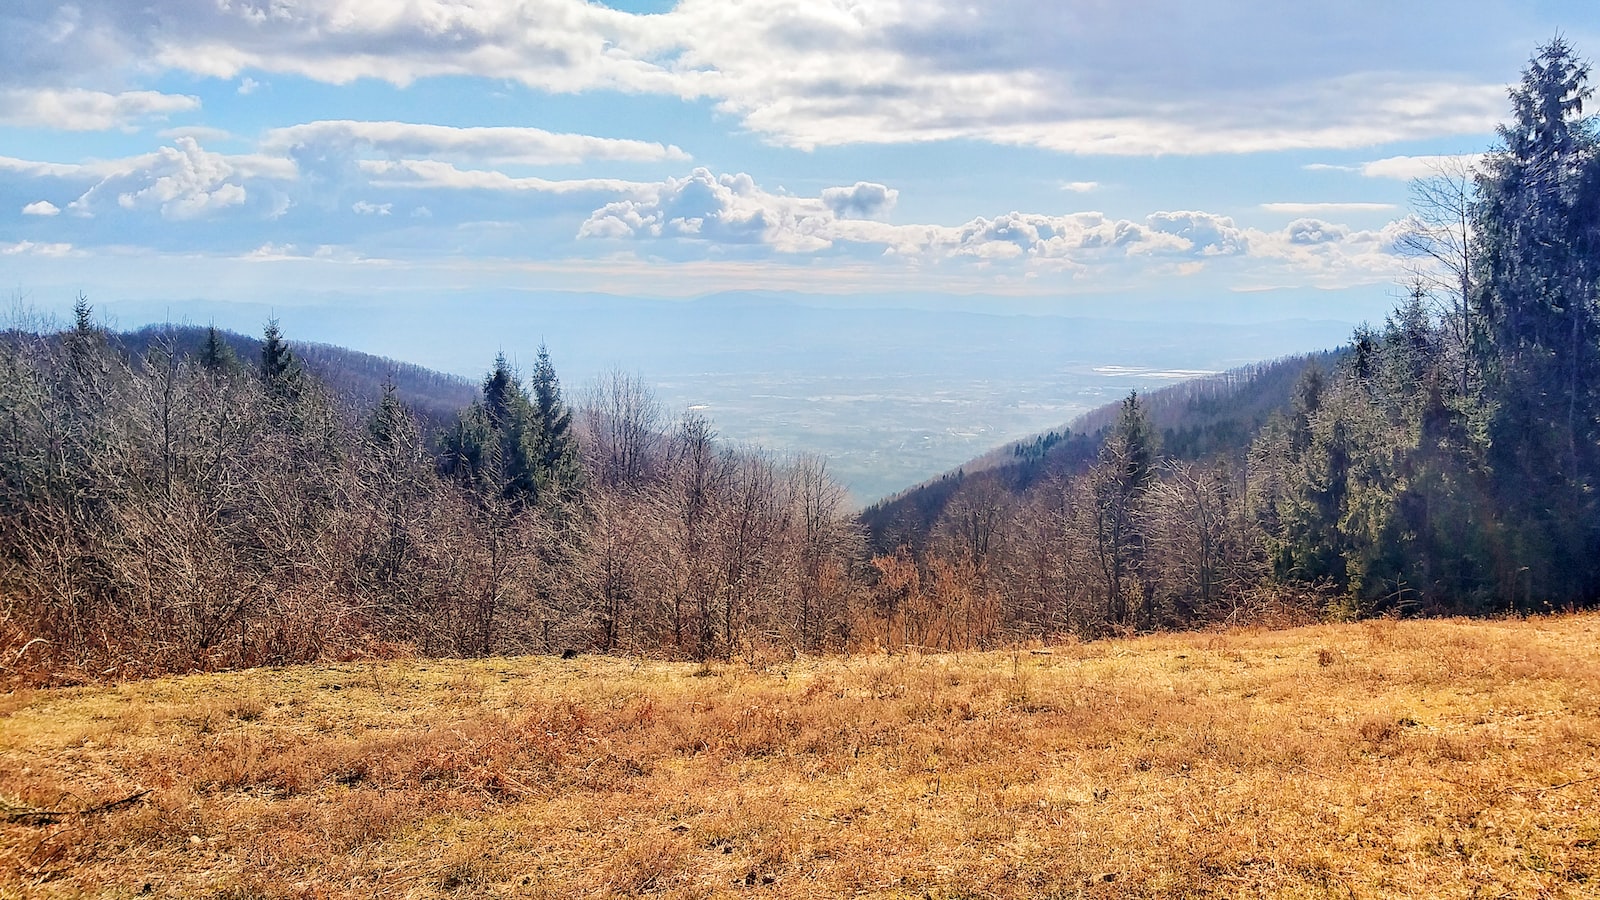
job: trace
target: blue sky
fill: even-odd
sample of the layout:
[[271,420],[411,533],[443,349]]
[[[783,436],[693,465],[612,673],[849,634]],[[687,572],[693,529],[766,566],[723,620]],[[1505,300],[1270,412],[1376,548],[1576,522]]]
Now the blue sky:
[[1527,2],[1192,3],[1169,0],[692,0],[600,4],[563,0],[7,0],[0,16],[0,287],[49,307],[83,292],[103,301],[158,298],[293,302],[325,292],[491,291],[512,288],[680,297],[726,290],[789,290],[851,298],[943,296],[964,307],[1116,316],[1129,303],[1163,302],[1173,315],[1200,319],[1243,298],[1266,314],[1324,301],[1332,319],[1380,315],[1404,266],[1393,250],[1412,177],[1427,173],[1429,159],[1483,151],[1506,110],[1505,91],[1538,43],[1562,33],[1584,53],[1600,52],[1592,5]]

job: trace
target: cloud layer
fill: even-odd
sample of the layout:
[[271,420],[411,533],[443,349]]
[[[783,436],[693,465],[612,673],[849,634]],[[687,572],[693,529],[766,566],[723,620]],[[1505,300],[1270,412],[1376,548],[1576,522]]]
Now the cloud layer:
[[[1367,146],[1383,142],[1486,131],[1503,103],[1503,86],[1466,75],[1481,36],[1466,29],[1474,6],[1494,6],[1489,0],[1471,0],[1444,21],[1425,10],[1361,0],[1306,10],[1264,0],[1218,7],[1168,0],[1142,3],[1136,15],[1120,4],[995,0],[977,7],[957,0],[745,0],[683,0],[665,15],[633,15],[578,0],[413,0],[404,4],[349,0],[168,0],[155,6],[112,0],[14,0],[0,15],[0,84],[10,88],[99,89],[149,67],[222,79],[277,72],[338,85],[369,77],[401,85],[438,75],[510,79],[547,93],[604,90],[709,99],[772,142],[795,147],[969,139],[1087,154],[1202,154]],[[79,106],[114,103],[134,108],[77,112],[74,121],[112,123],[179,110],[185,98],[102,94],[68,97]],[[38,118],[34,94],[12,100],[13,116]],[[414,133],[376,136],[380,140],[433,140]]]

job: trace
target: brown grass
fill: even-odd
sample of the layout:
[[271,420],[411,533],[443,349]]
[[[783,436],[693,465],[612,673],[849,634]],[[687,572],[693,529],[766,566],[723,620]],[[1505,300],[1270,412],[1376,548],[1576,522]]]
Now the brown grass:
[[0,897],[212,897],[216,898],[733,896],[1040,897],[1572,897],[1600,895],[1600,634],[1600,614],[1509,622],[1373,622],[1269,632],[1173,635],[1000,653],[803,660],[780,666],[695,666],[598,658],[388,662],[257,671],[0,695],[0,799],[13,808],[81,810],[150,789],[144,802],[100,813],[0,824]]

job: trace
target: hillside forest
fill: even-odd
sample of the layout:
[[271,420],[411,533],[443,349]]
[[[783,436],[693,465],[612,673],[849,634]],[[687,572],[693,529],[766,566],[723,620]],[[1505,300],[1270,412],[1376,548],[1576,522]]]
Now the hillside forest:
[[407,367],[339,364],[331,349],[294,345],[270,322],[259,342],[209,329],[166,327],[116,335],[81,301],[68,328],[20,323],[0,335],[0,679],[46,683],[401,653],[447,656],[586,651],[700,659],[908,647],[954,649],[1250,620],[1521,612],[1592,605],[1600,593],[1600,137],[1585,110],[1589,69],[1560,38],[1538,49],[1511,94],[1511,115],[1488,154],[1420,183],[1401,243],[1418,264],[1406,297],[1381,326],[1359,328],[1347,347],[1129,398],[1064,430],[1018,444],[856,515],[820,458],[785,458],[720,442],[711,423],[693,411],[673,420],[639,377],[619,371],[568,392],[544,348],[525,373],[500,356],[477,386]]

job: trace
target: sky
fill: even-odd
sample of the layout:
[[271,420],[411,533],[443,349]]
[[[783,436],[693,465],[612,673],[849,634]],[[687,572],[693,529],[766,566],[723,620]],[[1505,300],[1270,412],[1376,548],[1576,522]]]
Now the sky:
[[1538,44],[1562,34],[1582,53],[1600,53],[1592,4],[1480,0],[1316,3],[1125,0],[621,0],[7,0],[0,8],[0,290],[51,307],[76,297],[307,303],[342,292],[369,298],[528,289],[671,298],[734,290],[800,291],[849,303],[927,295],[967,308],[1100,315],[1158,301],[1167,316],[1198,319],[1243,303],[1265,316],[1322,305],[1330,318],[1360,318],[1390,302],[1404,264],[1394,247],[1414,179],[1436,159],[1483,152],[1507,111],[1506,91]]

